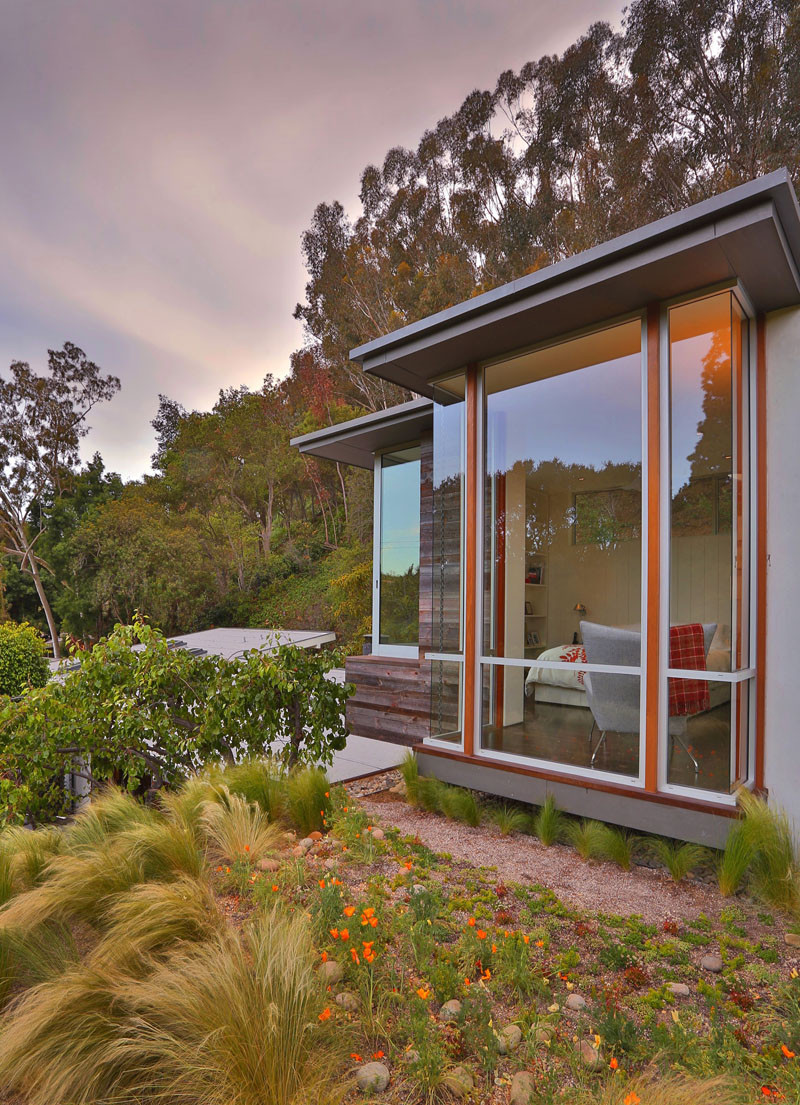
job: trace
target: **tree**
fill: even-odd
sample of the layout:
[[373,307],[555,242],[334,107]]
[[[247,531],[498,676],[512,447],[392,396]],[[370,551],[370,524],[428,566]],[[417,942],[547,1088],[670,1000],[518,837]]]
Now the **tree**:
[[37,376],[26,362],[15,361],[11,364],[8,379],[0,377],[0,538],[3,552],[15,558],[21,570],[31,576],[48,625],[55,657],[60,657],[58,630],[42,579],[42,571],[52,570],[36,549],[44,530],[33,525],[32,518],[37,505],[46,497],[52,502],[60,498],[68,488],[79,461],[79,442],[88,433],[87,416],[98,402],[111,399],[120,387],[120,381],[112,375],[103,376],[99,368],[74,344],[67,341],[61,351],[48,350],[48,374]]

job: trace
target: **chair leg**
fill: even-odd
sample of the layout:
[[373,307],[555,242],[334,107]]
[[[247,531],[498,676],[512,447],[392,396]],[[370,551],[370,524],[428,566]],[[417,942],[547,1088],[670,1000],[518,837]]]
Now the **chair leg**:
[[600,738],[593,750],[590,762],[590,766],[594,766],[596,757],[601,747],[605,743],[607,734],[605,730],[603,730]]
[[695,775],[699,775],[699,764],[680,734],[671,734],[671,737],[674,750],[674,743],[677,741],[690,759],[694,766]]

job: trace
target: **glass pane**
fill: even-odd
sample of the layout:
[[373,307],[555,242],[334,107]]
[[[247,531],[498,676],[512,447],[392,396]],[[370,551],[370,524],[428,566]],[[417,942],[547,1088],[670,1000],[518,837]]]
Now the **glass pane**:
[[417,645],[419,634],[420,524],[420,450],[419,446],[383,455],[381,460],[380,600],[380,644]]
[[671,479],[670,610],[671,625],[687,631],[692,626],[703,631],[706,646],[684,654],[679,667],[728,671],[749,665],[749,473],[747,376],[746,372],[747,324],[733,296],[727,292],[673,308],[669,314],[670,370]]
[[705,679],[676,679],[669,679],[668,717],[667,778],[669,783],[730,794],[747,777],[750,681],[734,684],[715,682]]
[[462,585],[463,507],[465,451],[465,378],[461,375],[434,388],[433,481],[432,572],[432,623],[430,644],[434,652],[460,652],[462,645]]
[[482,746],[484,750],[505,753],[589,770],[596,769],[635,779],[639,775],[640,676],[588,673],[571,665],[558,672],[499,665],[484,665],[482,675]]
[[[637,667],[641,664],[642,464],[641,323],[636,320],[503,361],[485,369],[484,577],[483,644],[486,655],[531,660],[530,668],[498,668],[487,674],[485,747],[498,747],[499,730],[527,724],[536,702],[536,750],[524,754],[571,763],[589,763],[588,734],[594,720],[578,665],[583,661],[600,662],[584,650],[585,624],[613,632],[608,663]],[[638,710],[624,740],[614,742],[614,754],[619,757],[621,744],[629,745],[638,771]],[[622,758],[606,769],[630,773],[629,759]],[[565,666],[563,672],[535,665],[536,659]],[[527,736],[519,749],[533,748]]]
[[461,719],[462,663],[458,661],[431,661],[431,724],[430,735],[438,740],[444,740],[460,746],[462,742]]

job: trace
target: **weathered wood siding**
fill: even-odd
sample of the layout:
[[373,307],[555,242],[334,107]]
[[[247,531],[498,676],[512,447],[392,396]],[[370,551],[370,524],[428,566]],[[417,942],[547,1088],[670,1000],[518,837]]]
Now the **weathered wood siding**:
[[356,686],[356,692],[347,702],[346,719],[349,730],[355,735],[409,745],[420,741],[430,733],[430,663],[425,660],[374,656],[349,656],[346,661],[346,680]]

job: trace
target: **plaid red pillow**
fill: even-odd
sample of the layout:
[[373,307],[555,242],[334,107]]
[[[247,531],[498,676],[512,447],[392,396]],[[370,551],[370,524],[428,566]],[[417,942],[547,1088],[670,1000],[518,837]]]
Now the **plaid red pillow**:
[[[669,667],[674,668],[701,671],[706,671],[706,659],[703,626],[698,623],[670,626],[670,654]],[[709,685],[705,680],[670,678],[669,683],[669,716],[684,716],[698,713],[708,709],[710,704]]]

